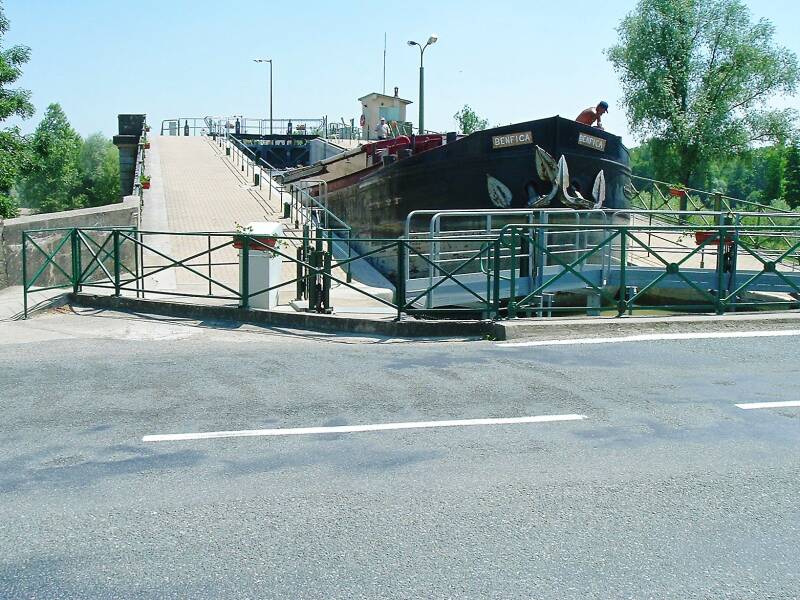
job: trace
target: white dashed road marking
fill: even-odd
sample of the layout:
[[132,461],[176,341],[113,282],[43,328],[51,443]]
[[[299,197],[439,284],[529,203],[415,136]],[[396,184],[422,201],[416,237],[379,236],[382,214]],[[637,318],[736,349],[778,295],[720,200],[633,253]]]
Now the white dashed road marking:
[[615,337],[600,337],[565,339],[541,340],[522,342],[506,342],[495,344],[499,347],[505,348],[524,347],[570,345],[605,344],[650,341],[678,340],[714,339],[775,337],[783,337],[800,336],[800,330],[785,330],[761,331],[717,332],[708,332],[661,334],[645,334]]
[[768,402],[748,403],[736,404],[737,407],[746,410],[770,408],[800,407],[800,401],[777,401],[775,402]]
[[509,418],[494,418],[395,423],[342,426],[247,430],[151,435],[142,437],[142,442],[176,441],[221,438],[270,436],[280,436],[322,434],[351,433],[432,428],[490,425],[503,425],[584,420],[586,416],[575,414],[564,414]]

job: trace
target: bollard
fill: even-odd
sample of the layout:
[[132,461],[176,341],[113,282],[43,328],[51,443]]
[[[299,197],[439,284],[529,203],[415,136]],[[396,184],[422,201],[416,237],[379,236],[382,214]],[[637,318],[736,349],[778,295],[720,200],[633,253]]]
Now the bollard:
[[291,215],[291,203],[289,202],[284,202],[283,205],[283,218],[286,219],[290,219]]
[[259,186],[260,184],[260,176],[258,173],[254,173],[254,184],[255,186]]
[[226,146],[225,151],[226,156],[230,156],[231,153],[230,148],[229,146]]

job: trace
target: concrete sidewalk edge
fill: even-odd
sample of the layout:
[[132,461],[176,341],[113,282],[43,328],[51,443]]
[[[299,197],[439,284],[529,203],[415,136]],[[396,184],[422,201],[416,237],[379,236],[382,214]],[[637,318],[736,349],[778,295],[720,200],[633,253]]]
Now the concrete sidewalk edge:
[[524,319],[509,321],[415,320],[390,321],[308,313],[293,313],[246,309],[230,306],[215,306],[188,304],[159,300],[80,294],[69,294],[69,303],[77,306],[141,312],[166,316],[199,319],[214,319],[306,330],[409,338],[418,337],[449,337],[490,339],[500,341],[519,339],[563,339],[598,336],[620,336],[644,333],[715,331],[725,331],[746,328],[778,329],[791,327],[800,329],[800,312],[757,313],[717,315],[687,315],[663,317],[574,318]]
[[493,333],[495,339],[503,341],[517,339],[541,339],[621,336],[648,333],[660,333],[720,332],[746,328],[750,329],[757,328],[765,329],[800,328],[800,312],[791,312],[785,311],[772,313],[730,313],[723,315],[683,315],[660,317],[641,317],[569,318],[552,318],[545,320],[523,319],[495,323]]
[[230,306],[215,306],[188,304],[157,300],[95,295],[83,293],[70,294],[70,303],[77,306],[142,312],[167,316],[200,319],[216,319],[305,330],[399,337],[485,337],[493,332],[493,324],[487,321],[406,320],[394,321],[368,319],[310,313],[295,313],[247,309]]

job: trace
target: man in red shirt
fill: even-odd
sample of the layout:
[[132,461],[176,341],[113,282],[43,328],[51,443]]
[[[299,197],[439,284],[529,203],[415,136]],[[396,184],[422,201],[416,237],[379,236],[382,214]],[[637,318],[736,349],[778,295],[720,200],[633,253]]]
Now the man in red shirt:
[[602,115],[608,112],[608,102],[602,101],[594,108],[588,108],[582,111],[576,119],[577,122],[591,126],[596,122],[596,128],[603,129],[601,121]]

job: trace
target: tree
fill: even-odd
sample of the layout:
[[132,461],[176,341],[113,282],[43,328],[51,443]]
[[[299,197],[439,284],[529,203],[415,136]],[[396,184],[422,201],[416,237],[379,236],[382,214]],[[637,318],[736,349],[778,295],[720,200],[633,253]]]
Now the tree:
[[100,206],[118,201],[120,196],[119,164],[118,151],[111,141],[98,132],[91,135],[84,141],[79,154],[79,167],[81,187],[87,199],[87,206]]
[[783,200],[793,209],[800,207],[800,142],[796,141],[787,149],[784,171],[782,194]]
[[773,43],[774,26],[764,19],[753,23],[741,0],[639,0],[636,9],[625,17],[618,28],[620,43],[605,52],[621,79],[631,131],[642,138],[653,137],[665,145],[676,157],[676,176],[682,184],[691,185],[712,160],[738,154],[756,144],[784,138],[791,130],[794,111],[769,110],[767,103],[771,97],[795,92],[799,75],[797,58],[792,52]]
[[[30,59],[30,48],[17,45],[4,50],[2,46],[2,37],[9,31],[9,23],[0,4],[0,124],[10,117],[29,118],[33,113],[33,107],[30,101],[30,91],[9,87],[22,75],[21,67]],[[17,210],[16,202],[10,195],[11,190],[20,173],[25,167],[28,157],[26,150],[26,139],[22,136],[18,127],[0,128],[0,218],[16,216]]]
[[89,201],[80,189],[79,160],[82,142],[80,137],[71,126],[59,104],[55,103],[49,105],[42,120],[36,130],[31,141],[32,165],[30,172],[20,185],[20,194],[25,205],[36,208],[42,212],[53,212],[83,207]]
[[459,130],[464,134],[470,134],[487,128],[489,120],[480,118],[468,105],[464,105],[464,107],[454,115],[454,119],[457,121]]

